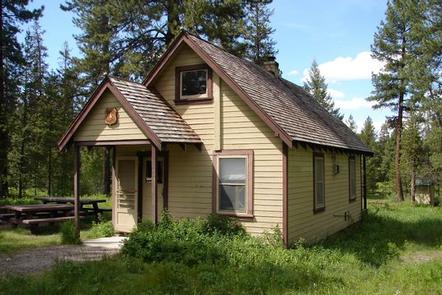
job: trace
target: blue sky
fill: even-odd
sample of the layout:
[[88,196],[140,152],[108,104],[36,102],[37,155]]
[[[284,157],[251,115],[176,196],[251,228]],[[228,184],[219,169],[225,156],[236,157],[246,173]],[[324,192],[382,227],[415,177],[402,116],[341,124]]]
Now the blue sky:
[[[335,0],[331,1],[321,0],[274,0],[273,6],[274,12],[271,21],[276,31],[274,35],[278,48],[277,60],[285,78],[302,85],[305,74],[314,59],[318,62],[322,74],[326,77],[330,92],[346,117],[352,114],[360,128],[366,116],[371,116],[378,130],[389,110],[373,110],[365,98],[369,96],[372,90],[371,79],[371,73],[379,70],[382,65],[370,57],[370,45],[373,40],[373,35],[384,16],[386,5],[386,0]],[[35,0],[30,7],[45,6],[44,14],[41,20],[42,27],[45,31],[45,44],[48,49],[49,59],[49,65],[53,68],[57,68],[59,53],[66,40],[75,55],[79,54],[73,35],[80,32],[72,23],[72,14],[62,11],[58,6],[65,1],[53,0],[47,1]]]

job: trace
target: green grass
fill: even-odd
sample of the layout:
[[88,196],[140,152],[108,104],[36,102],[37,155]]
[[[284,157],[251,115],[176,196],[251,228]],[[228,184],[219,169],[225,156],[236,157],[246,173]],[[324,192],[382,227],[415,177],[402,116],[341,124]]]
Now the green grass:
[[[223,241],[215,249],[228,249],[228,252],[220,252],[221,258],[213,263],[185,264],[177,257],[170,260],[164,259],[151,262],[144,262],[137,258],[118,257],[97,262],[79,263],[60,263],[52,271],[39,275],[10,277],[0,279],[0,294],[147,294],[442,294],[442,208],[416,207],[408,203],[400,204],[389,201],[370,203],[368,217],[361,223],[311,247],[299,246],[290,250],[264,245],[256,239],[247,237],[234,237],[229,241]],[[197,250],[188,248],[188,256]],[[419,260],[420,256],[431,257],[426,260]]]
[[[6,228],[0,229],[0,254],[6,254],[10,255],[22,250],[39,247],[58,245],[62,244],[60,229],[60,224],[50,227],[42,227],[38,234],[32,234],[28,228]],[[110,211],[103,214],[100,222],[96,223],[91,219],[83,220],[81,225],[80,238],[81,240],[85,240],[108,236],[110,231],[109,224],[111,217]]]
[[[46,228],[37,234],[31,234],[29,229],[23,228],[16,228],[0,229],[0,254],[6,254],[10,255],[23,250],[31,248],[49,246],[58,245],[62,244],[60,232],[58,227],[54,227],[50,228]],[[100,229],[100,224],[96,226],[96,225],[88,223],[82,225],[82,229],[80,235],[81,240],[97,238],[105,236]]]

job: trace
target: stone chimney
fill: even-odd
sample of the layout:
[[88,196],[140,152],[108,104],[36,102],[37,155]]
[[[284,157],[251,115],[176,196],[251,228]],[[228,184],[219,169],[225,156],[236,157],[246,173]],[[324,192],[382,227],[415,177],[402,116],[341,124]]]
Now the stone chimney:
[[275,76],[275,77],[279,78],[280,74],[279,65],[277,61],[276,63],[276,59],[274,56],[270,56],[266,58],[266,60],[262,63],[263,68]]

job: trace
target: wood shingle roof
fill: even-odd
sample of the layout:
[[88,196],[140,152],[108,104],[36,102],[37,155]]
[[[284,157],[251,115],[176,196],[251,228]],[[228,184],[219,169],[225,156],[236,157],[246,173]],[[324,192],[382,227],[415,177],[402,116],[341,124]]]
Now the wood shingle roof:
[[261,110],[295,142],[302,142],[344,149],[366,153],[371,153],[368,147],[340,120],[333,117],[306,92],[300,87],[284,79],[275,76],[266,70],[250,61],[239,58],[208,42],[185,32],[185,37],[196,46],[203,50],[210,59],[258,106]]
[[119,79],[114,77],[110,77],[110,80],[115,87],[119,90],[124,97],[131,105],[139,116],[143,119],[147,126],[149,126],[153,133],[159,138],[161,142],[168,143],[201,143],[201,140],[195,132],[173,108],[167,104],[165,100],[159,94],[155,93],[148,89],[142,84]]

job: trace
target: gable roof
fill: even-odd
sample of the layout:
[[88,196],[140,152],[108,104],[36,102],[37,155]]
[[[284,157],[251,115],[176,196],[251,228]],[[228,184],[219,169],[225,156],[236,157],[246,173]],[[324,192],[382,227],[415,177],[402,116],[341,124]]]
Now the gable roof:
[[239,58],[212,44],[188,33],[183,31],[171,44],[160,60],[146,78],[144,84],[149,88],[170,59],[174,56],[175,52],[182,44],[186,44],[194,50],[244,101],[289,147],[294,143],[299,142],[331,147],[370,154],[372,153],[349,128],[341,121],[333,117],[323,108],[306,92],[300,87],[286,80],[276,77],[252,62]]
[[73,138],[76,132],[105,91],[110,91],[135,123],[146,136],[157,148],[161,149],[161,143],[201,143],[201,139],[194,131],[181,117],[159,94],[147,89],[144,85],[108,76],[102,82],[93,93],[88,101],[74,120],[60,140],[58,144],[59,149],[62,151]]

